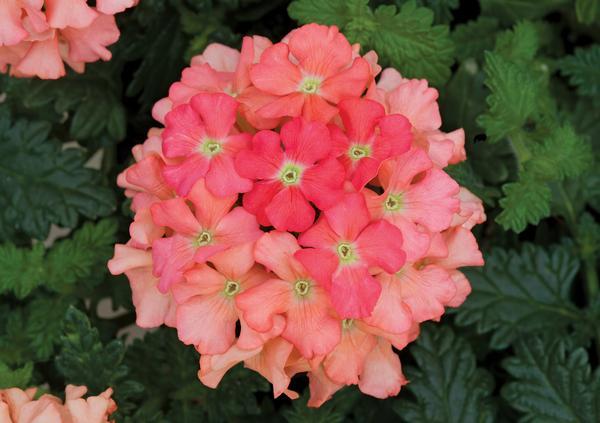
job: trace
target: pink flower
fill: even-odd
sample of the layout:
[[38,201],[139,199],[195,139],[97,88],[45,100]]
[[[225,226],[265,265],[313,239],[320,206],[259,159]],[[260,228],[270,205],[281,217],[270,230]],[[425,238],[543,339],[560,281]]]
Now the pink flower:
[[299,117],[283,125],[280,135],[271,131],[260,131],[253,137],[251,150],[241,150],[236,159],[236,168],[241,176],[257,181],[251,191],[244,195],[243,200],[244,208],[257,216],[259,223],[264,226],[273,225],[277,230],[298,232],[305,230],[314,222],[315,212],[309,202],[313,202],[319,210],[325,210],[337,202],[343,195],[342,187],[344,176],[343,167],[336,159],[330,156],[331,146],[329,132],[325,125],[317,122],[306,122]]
[[401,230],[406,242],[411,248],[407,250],[409,261],[415,261],[427,251],[429,244],[429,236],[426,231],[436,232],[447,229],[450,225],[454,215],[459,209],[459,201],[455,198],[459,191],[459,186],[443,171],[433,167],[433,163],[421,149],[413,149],[402,155],[384,162],[379,173],[379,180],[384,190],[383,194],[379,195],[369,190],[364,191],[365,198],[372,217],[378,219],[383,219],[392,223]]
[[132,301],[136,311],[136,324],[143,328],[151,328],[165,325],[175,327],[175,303],[171,293],[161,293],[158,289],[158,279],[152,275],[152,253],[143,249],[135,248],[130,245],[116,244],[114,256],[108,263],[108,267],[111,274],[116,275],[124,273],[128,278],[132,292]]
[[373,84],[369,87],[367,98],[378,101],[385,106],[388,113],[397,113],[406,116],[413,126],[415,144],[424,149],[429,155],[431,159],[438,167],[443,168],[450,164],[458,163],[466,158],[466,153],[464,147],[464,131],[460,129],[449,133],[440,132],[441,118],[437,102],[438,94],[437,90],[429,87],[426,80],[410,79],[405,79],[394,69],[388,68],[383,71],[377,85]]
[[110,388],[96,396],[90,396],[85,399],[81,397],[87,392],[86,386],[67,385],[64,405],[60,399],[52,395],[45,394],[34,400],[37,388],[31,388],[24,391],[17,388],[12,388],[0,390],[0,422],[5,423],[39,423],[43,422],[62,423],[109,423],[111,414],[115,412],[117,408],[116,403],[111,398],[113,390]]
[[0,5],[0,72],[6,72],[10,64],[10,75],[20,77],[30,77],[35,76],[45,79],[56,79],[65,75],[64,61],[76,72],[84,72],[85,63],[111,59],[111,52],[106,48],[117,41],[120,34],[115,22],[114,14],[136,4],[138,0],[98,0],[96,7],[89,6],[85,0],[1,0]]
[[96,7],[99,12],[112,15],[125,11],[128,8],[133,7],[138,4],[139,0],[96,0]]
[[325,211],[315,225],[299,236],[299,244],[313,248],[296,251],[295,256],[315,279],[324,286],[329,293],[333,306],[342,318],[358,318],[370,315],[381,293],[381,286],[368,271],[370,267],[378,266],[390,274],[400,270],[405,260],[405,253],[402,248],[402,234],[399,229],[384,220],[371,221],[363,197],[359,194],[348,194],[339,204]]
[[239,206],[231,210],[237,196],[216,197],[207,190],[204,180],[199,180],[186,198],[194,205],[194,213],[189,207],[184,198],[179,197],[154,204],[151,209],[153,220],[158,225],[170,228],[173,232],[171,236],[155,240],[152,245],[154,268],[154,274],[160,278],[159,289],[164,294],[172,284],[183,281],[183,273],[191,268],[196,263],[204,263],[216,254],[238,245],[256,240],[261,234],[255,217]]
[[332,309],[326,292],[310,277],[309,273],[294,257],[294,253],[300,249],[296,240],[291,234],[275,231],[263,235],[256,244],[255,255],[257,261],[276,274],[275,276],[239,295],[236,299],[237,304],[249,326],[260,332],[270,331],[274,323],[273,316],[282,315],[286,317],[286,326],[281,336],[295,346],[307,359],[326,354],[333,349],[340,339],[340,323]]
[[207,188],[214,194],[223,197],[249,191],[252,187],[251,181],[238,175],[234,167],[234,155],[246,147],[250,139],[248,134],[234,132],[238,103],[230,96],[220,93],[205,93],[194,96],[190,103],[179,106],[166,115],[166,128],[162,134],[164,155],[168,158],[183,158],[181,163],[169,165],[165,168],[164,175],[166,180],[181,195],[187,195],[195,183],[205,176]]
[[407,119],[400,115],[391,115],[385,116],[385,110],[381,105],[373,101],[364,99],[346,99],[339,103],[340,116],[346,132],[334,125],[330,127],[334,144],[334,154],[340,157],[346,169],[347,178],[351,181],[356,189],[360,190],[372,179],[376,176],[382,161],[396,155],[406,152],[410,147],[412,140],[411,126]]
[[267,273],[260,267],[255,265],[253,253],[255,243],[246,243],[210,258],[214,268],[204,264],[185,272],[185,282],[179,283],[173,287],[173,295],[178,303],[177,312],[177,326],[179,338],[186,344],[193,344],[201,354],[221,354],[228,350],[235,342],[235,327],[240,315],[235,304],[235,300],[238,295],[267,279]]
[[288,116],[294,117],[301,116],[307,119],[328,123],[338,111],[334,105],[344,98],[360,96],[370,79],[371,71],[367,61],[359,57],[353,58],[352,48],[346,39],[335,26],[330,27],[314,24],[309,24],[291,32],[287,43],[278,43],[266,49],[260,58],[260,62],[251,68],[250,75],[253,84],[260,90],[271,95],[273,99],[258,110],[258,114],[268,118]]
[[250,66],[257,61],[264,50],[273,44],[267,39],[259,36],[247,37],[243,38],[241,52],[224,45],[216,43],[208,45],[202,54],[191,59],[191,65],[182,72],[181,81],[175,82],[170,88],[168,97],[159,101],[153,109],[153,115],[159,122],[164,122],[164,117],[172,108],[189,102],[194,95],[204,92],[222,92],[235,97],[240,103],[239,111],[241,116],[254,127],[260,129],[266,129],[276,127],[280,119],[267,119],[257,116],[255,112],[266,101],[271,99],[251,85],[249,74]]

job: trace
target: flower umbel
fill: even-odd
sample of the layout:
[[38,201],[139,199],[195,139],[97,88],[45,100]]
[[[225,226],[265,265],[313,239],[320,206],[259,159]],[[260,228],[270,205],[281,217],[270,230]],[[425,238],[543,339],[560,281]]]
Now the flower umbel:
[[131,241],[117,246],[109,267],[114,274],[125,273],[130,281],[139,324],[147,328],[164,324],[175,327],[181,342],[193,345],[200,354],[199,381],[215,388],[227,371],[240,362],[273,383],[274,395],[299,396],[288,387],[296,373],[308,372],[311,406],[319,406],[345,385],[354,384],[364,393],[379,398],[396,395],[407,381],[394,348],[401,349],[418,337],[420,322],[440,319],[447,307],[459,307],[470,291],[470,284],[459,268],[484,264],[471,229],[486,219],[481,200],[455,182],[442,168],[465,159],[463,130],[443,134],[436,93],[425,81],[404,79],[392,68],[380,72],[372,51],[361,57],[336,27],[312,24],[296,29],[275,45],[263,37],[244,37],[241,52],[213,43],[197,56],[152,112],[165,128],[152,130],[146,143],[133,149],[136,163],[120,175],[118,181],[131,201],[135,217],[130,229]]

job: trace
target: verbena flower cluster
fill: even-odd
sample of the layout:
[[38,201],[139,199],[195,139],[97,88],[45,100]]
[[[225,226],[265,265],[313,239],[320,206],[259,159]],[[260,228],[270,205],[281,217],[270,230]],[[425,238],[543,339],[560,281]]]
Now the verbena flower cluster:
[[24,389],[12,388],[0,390],[0,422],[7,423],[109,423],[110,415],[116,411],[117,407],[115,403],[111,398],[113,392],[110,388],[96,396],[90,396],[84,399],[83,395],[87,392],[87,388],[83,386],[67,385],[65,393],[65,399],[64,404],[61,399],[52,395],[45,394],[36,399],[37,388]]
[[9,71],[12,76],[21,77],[38,77],[44,79],[56,79],[65,75],[64,61],[74,70],[80,73],[84,71],[85,64],[101,59],[105,61],[111,59],[111,53],[106,47],[116,42],[120,35],[113,15],[137,4],[139,0],[96,0],[94,7],[88,6],[86,0],[0,0],[0,72],[5,73]]
[[406,382],[395,348],[401,349],[418,336],[420,322],[439,319],[447,306],[458,307],[470,291],[470,284],[458,268],[484,264],[471,228],[486,219],[481,201],[446,174],[442,168],[465,159],[464,131],[442,132],[436,92],[425,80],[405,79],[394,69],[381,70],[374,51],[361,56],[359,45],[351,45],[337,28],[310,24],[290,32],[279,44],[257,36],[244,38],[241,52],[213,43],[184,70],[180,82],[173,83],[168,97],[158,102],[152,113],[165,127],[150,130],[148,140],[132,149],[136,162],[118,177],[136,215],[130,227],[131,241],[117,246],[109,267],[113,274],[125,273],[130,281],[139,326],[150,328],[165,324],[176,328],[181,341],[194,346],[200,354],[199,380],[214,388],[227,371],[240,362],[272,382],[275,395],[299,396],[288,387],[293,375],[308,372],[311,406],[319,406],[343,386],[357,384],[362,392],[380,398],[396,395]]

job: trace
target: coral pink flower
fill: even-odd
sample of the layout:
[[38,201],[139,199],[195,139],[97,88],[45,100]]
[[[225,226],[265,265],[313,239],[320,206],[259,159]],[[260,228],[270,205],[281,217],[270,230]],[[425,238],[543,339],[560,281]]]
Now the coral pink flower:
[[342,322],[342,335],[341,340],[332,352],[326,356],[323,362],[323,369],[328,378],[337,384],[344,385],[356,385],[359,381],[359,377],[363,370],[365,361],[368,355],[375,346],[377,342],[376,337],[360,328],[357,321],[347,319]]
[[109,423],[111,414],[117,410],[116,404],[111,398],[113,390],[110,388],[96,396],[90,396],[85,399],[81,397],[87,392],[87,388],[83,386],[67,385],[66,390],[66,396],[64,404],[55,396],[46,394],[34,400],[37,388],[31,388],[24,391],[17,388],[12,388],[0,390],[0,422],[5,423],[39,423],[43,422],[62,423]]
[[162,134],[164,155],[168,158],[183,158],[181,163],[167,166],[164,173],[165,178],[176,190],[181,195],[187,195],[194,184],[201,178],[206,177],[207,188],[214,194],[222,197],[249,191],[252,187],[251,181],[238,175],[234,167],[234,157],[237,152],[246,147],[250,139],[248,134],[237,134],[232,132],[235,123],[238,104],[232,97],[221,93],[205,93],[194,96],[189,104],[179,106],[166,115],[166,128]]
[[180,197],[154,204],[151,209],[153,219],[157,225],[168,227],[173,231],[172,236],[155,240],[152,245],[154,268],[154,274],[160,278],[159,287],[160,292],[166,292],[173,283],[180,282],[183,278],[183,273],[191,268],[194,263],[204,263],[214,255],[235,246],[258,239],[262,233],[259,228],[255,217],[239,206],[230,211],[236,200],[236,196],[224,197],[216,197],[207,190],[204,180],[200,180],[194,185],[187,198],[195,207],[193,214],[185,199]]
[[410,147],[412,136],[410,123],[406,118],[400,115],[391,115],[385,116],[385,109],[376,102],[369,100],[356,98],[343,100],[339,103],[340,116],[346,132],[331,124],[332,137],[334,142],[334,154],[340,157],[346,169],[347,177],[358,191],[362,189],[369,181],[375,177],[383,160],[406,152]]
[[138,4],[139,0],[96,0],[96,7],[99,12],[112,15],[125,11],[128,8],[133,7]]
[[292,234],[281,232],[271,232],[263,235],[256,243],[255,256],[257,261],[277,275],[237,296],[236,300],[238,307],[243,313],[244,319],[251,328],[260,332],[272,330],[274,316],[283,314],[286,318],[286,326],[281,336],[295,346],[305,358],[311,358],[329,353],[340,340],[340,323],[332,309],[326,292],[310,277],[309,273],[294,257],[294,253],[301,249]]
[[451,223],[452,227],[461,225],[466,229],[471,229],[476,225],[486,221],[486,217],[482,201],[476,196],[464,187],[461,187],[458,196],[460,203],[460,210],[455,214]]
[[251,191],[244,195],[243,202],[245,209],[256,215],[260,224],[264,226],[273,225],[277,230],[298,232],[305,230],[314,222],[315,212],[309,202],[313,202],[319,209],[324,210],[336,203],[343,195],[344,170],[341,164],[331,156],[331,144],[329,132],[324,124],[316,122],[307,122],[299,117],[283,125],[280,135],[271,131],[261,131],[254,136],[251,150],[241,150],[236,159],[236,168],[243,177],[258,180]]
[[246,243],[210,258],[214,268],[205,264],[185,272],[185,282],[179,283],[173,287],[173,295],[178,303],[177,312],[177,329],[180,340],[187,344],[193,344],[201,354],[221,354],[228,350],[235,341],[235,328],[239,314],[234,302],[238,295],[267,279],[267,273],[260,267],[255,265],[253,253],[254,243]]
[[456,295],[456,288],[449,274],[444,268],[432,264],[427,265],[407,263],[400,271],[394,274],[381,273],[376,276],[382,287],[382,294],[371,315],[364,319],[366,323],[391,333],[400,333],[405,332],[413,319],[417,322],[422,322],[428,320],[438,320],[444,312],[444,306]]
[[398,355],[393,352],[391,344],[380,337],[376,345],[367,356],[365,360],[365,365],[362,372],[358,386],[361,392],[382,399],[399,394],[402,386],[408,383],[402,372],[401,365]]
[[399,229],[384,220],[371,221],[364,199],[359,193],[349,194],[337,205],[325,211],[314,226],[299,236],[300,245],[314,248],[296,251],[295,256],[318,282],[322,284],[329,293],[333,306],[342,318],[356,318],[370,315],[381,293],[381,286],[369,272],[369,267],[378,266],[390,274],[400,270],[405,260],[405,254],[402,248],[402,234]]
[[6,72],[9,64],[11,75],[19,77],[30,77],[35,76],[45,79],[56,79],[65,75],[64,61],[76,72],[84,72],[85,63],[111,59],[111,52],[106,48],[117,41],[120,34],[113,15],[136,4],[138,0],[98,0],[95,7],[89,6],[85,0],[0,0],[0,72]]
[[206,385],[213,388],[217,387],[224,374],[235,365],[243,361],[246,367],[259,373],[273,384],[273,393],[275,398],[283,394],[292,399],[298,398],[298,394],[288,389],[291,378],[294,373],[287,368],[288,361],[293,351],[293,345],[278,336],[285,325],[282,318],[277,320],[272,331],[265,337],[262,344],[252,349],[240,348],[239,343],[233,346],[223,354],[215,355],[202,355],[200,359],[200,370],[197,377]]
[[171,293],[161,293],[158,289],[158,279],[152,275],[152,252],[136,248],[129,245],[116,244],[114,256],[108,263],[108,267],[112,275],[125,274],[129,281],[132,292],[132,301],[136,311],[136,324],[143,328],[150,328],[157,327],[163,324],[173,327],[175,326],[175,303]]
[[466,158],[466,153],[464,147],[464,131],[460,129],[449,133],[440,132],[441,118],[437,101],[438,91],[428,86],[427,80],[405,79],[394,69],[388,68],[382,72],[379,82],[370,86],[367,97],[376,100],[385,105],[388,113],[398,113],[407,117],[412,123],[415,143],[426,151],[436,166],[443,168],[450,164],[458,163]]
[[326,374],[323,369],[323,366],[318,366],[317,368],[312,370],[308,373],[309,383],[310,397],[307,405],[310,407],[319,407],[328,400],[339,390],[345,385],[339,384],[331,380]]
[[334,105],[344,98],[360,96],[372,76],[368,61],[359,57],[353,58],[352,48],[346,39],[335,26],[330,27],[314,24],[308,24],[292,32],[289,36],[288,42],[275,44],[264,51],[258,64],[254,65],[250,71],[251,80],[258,89],[273,96],[273,100],[256,111],[263,116],[269,118],[302,116],[309,120],[315,120],[327,123],[338,112]]
[[241,52],[218,43],[209,44],[201,55],[192,58],[191,65],[182,72],[181,81],[174,83],[170,88],[168,97],[159,101],[153,109],[153,115],[159,122],[164,122],[164,115],[174,107],[183,104],[188,103],[193,96],[202,92],[222,92],[235,97],[240,103],[239,111],[242,117],[254,127],[260,129],[268,129],[277,126],[279,119],[265,119],[256,115],[255,111],[272,97],[262,93],[252,86],[249,75],[250,66],[258,61],[263,51],[272,44],[267,38],[256,36],[251,37],[245,36],[243,40]]
[[429,246],[429,237],[423,228],[433,232],[438,232],[449,227],[454,215],[459,209],[459,201],[455,197],[459,191],[459,186],[443,171],[433,167],[433,163],[421,149],[413,149],[402,155],[384,162],[379,173],[379,179],[384,189],[384,194],[378,195],[368,189],[363,191],[372,217],[384,219],[392,223],[402,231],[406,245],[411,246],[405,250],[409,260],[414,261],[423,256]]
[[30,35],[23,24],[23,14],[26,15],[29,22],[33,29],[39,32],[43,32],[48,28],[44,14],[41,10],[44,4],[43,0],[2,0],[0,3],[0,47],[5,46],[13,46],[25,40]]

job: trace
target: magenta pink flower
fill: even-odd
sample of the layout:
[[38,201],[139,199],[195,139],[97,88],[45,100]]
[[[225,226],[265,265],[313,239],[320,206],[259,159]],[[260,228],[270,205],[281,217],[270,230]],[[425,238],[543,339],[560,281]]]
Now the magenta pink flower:
[[409,121],[401,115],[385,115],[384,107],[374,101],[356,98],[343,100],[339,103],[340,116],[344,126],[344,130],[334,125],[330,126],[334,147],[334,154],[340,158],[346,169],[347,177],[358,191],[362,189],[369,181],[375,177],[383,160],[406,152],[410,147],[412,139],[411,127]]
[[152,245],[154,268],[154,274],[160,278],[159,287],[160,292],[166,292],[172,284],[183,281],[183,273],[191,268],[196,263],[203,263],[216,254],[243,243],[255,241],[261,234],[255,217],[240,207],[232,208],[237,196],[223,197],[215,197],[206,188],[204,180],[200,180],[192,189],[187,198],[195,207],[194,213],[183,198],[175,198],[154,204],[151,209],[154,222],[158,225],[170,228],[174,232],[171,236],[155,240]]
[[250,138],[249,134],[233,132],[238,104],[231,96],[220,93],[205,93],[194,96],[190,103],[179,106],[166,115],[165,129],[163,133],[163,152],[167,158],[182,158],[182,163],[167,166],[164,173],[166,180],[174,187],[180,195],[187,195],[194,184],[201,178],[206,178],[206,185],[213,194],[220,196],[226,196],[249,191],[252,187],[251,181],[238,175],[234,167],[234,158],[236,153],[247,147]]
[[259,131],[252,140],[252,149],[240,151],[236,159],[236,169],[241,176],[257,181],[251,191],[244,195],[243,202],[245,209],[256,215],[260,224],[264,226],[272,226],[281,231],[301,232],[311,226],[315,218],[315,212],[309,201],[321,210],[325,210],[337,202],[343,195],[342,185],[344,178],[343,166],[331,155],[331,142],[329,132],[325,125],[317,122],[307,122],[300,118],[296,118],[282,127],[280,135],[272,131]]
[[342,318],[358,318],[370,315],[381,293],[381,286],[369,272],[369,267],[378,266],[390,274],[400,270],[405,260],[405,253],[402,248],[402,234],[398,228],[383,220],[371,221],[365,202],[360,194],[348,194],[339,204],[325,211],[315,225],[299,236],[299,244],[310,248],[297,251],[295,257],[302,263],[312,276],[328,290],[333,306]]
[[293,117],[302,116],[307,119],[328,123],[337,112],[335,105],[344,98],[361,96],[371,78],[371,70],[368,62],[360,57],[353,58],[352,46],[334,25],[330,27],[314,24],[309,24],[291,32],[287,43],[281,42],[266,49],[260,58],[260,62],[252,67],[250,73],[251,80],[258,89],[271,95],[273,99],[257,111],[259,115],[269,118],[288,116]]

